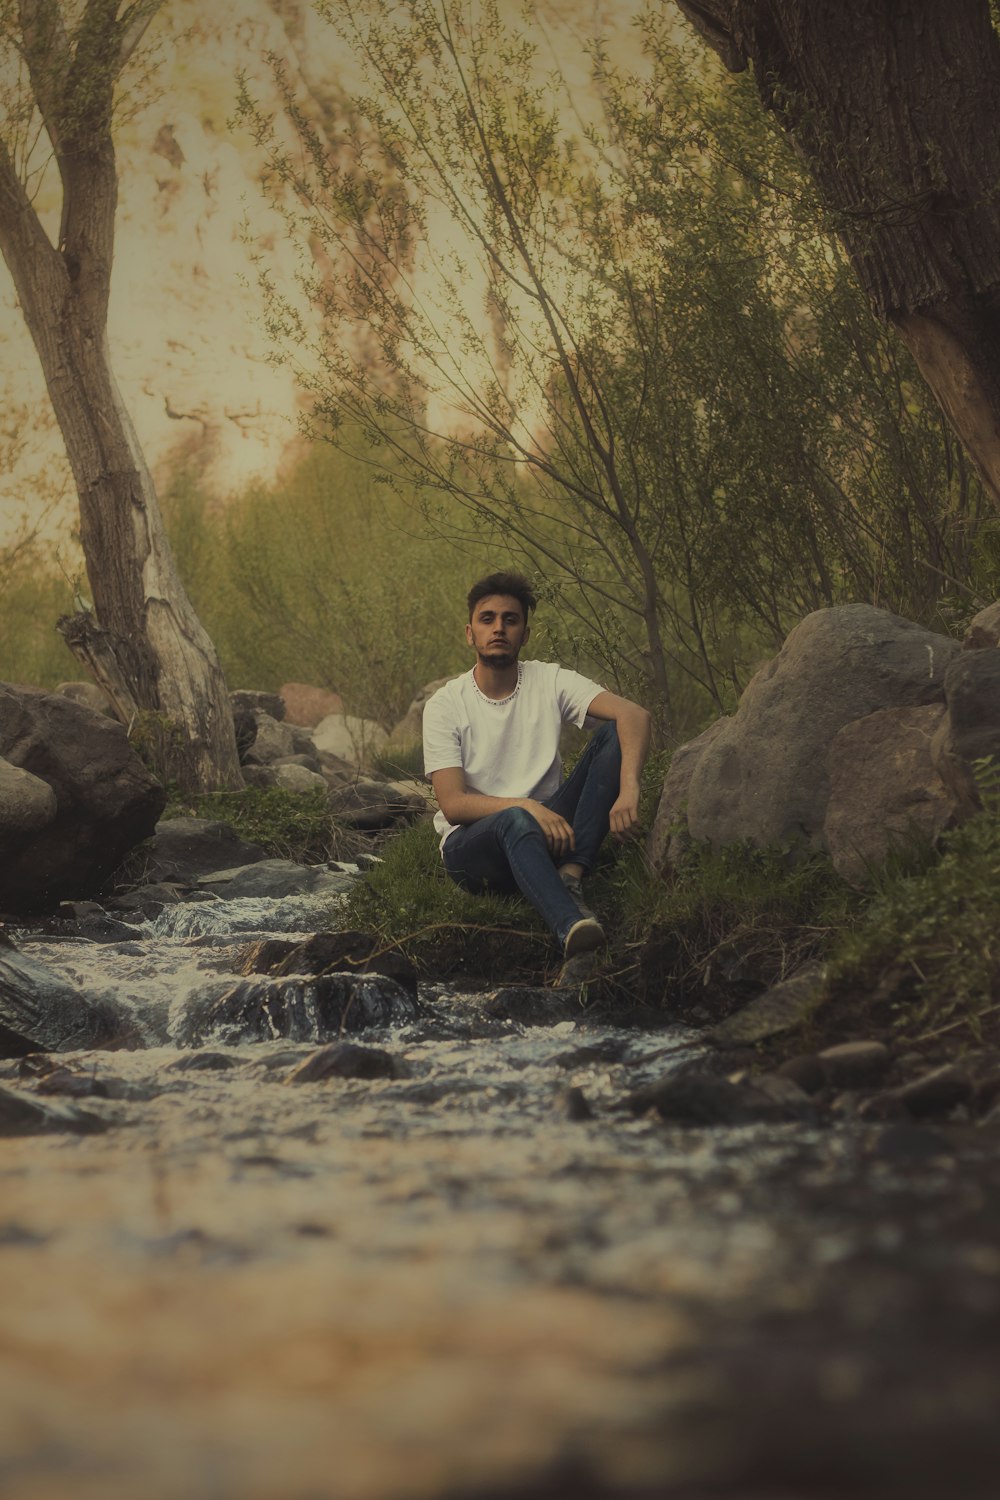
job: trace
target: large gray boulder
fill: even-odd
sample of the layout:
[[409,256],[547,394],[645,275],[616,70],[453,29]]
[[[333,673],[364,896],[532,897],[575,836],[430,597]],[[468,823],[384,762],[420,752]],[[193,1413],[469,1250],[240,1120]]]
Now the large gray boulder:
[[944,671],[960,650],[959,643],[885,611],[859,604],[817,611],[792,630],[778,655],[755,675],[745,691],[736,712],[701,756],[692,776],[687,796],[687,823],[694,838],[722,845],[748,840],[758,845],[822,847],[829,792],[828,753],[834,736],[845,724],[888,707],[913,707],[942,701]]
[[931,752],[936,770],[954,802],[960,821],[973,815],[980,809],[981,800],[976,780],[975,762],[992,759],[1000,775],[1000,649],[990,648],[965,650],[950,664],[944,680],[946,712],[933,740]]
[[884,709],[843,726],[833,738],[829,754],[830,793],[824,822],[823,835],[838,873],[853,884],[864,884],[894,848],[904,848],[916,839],[932,841],[954,820],[954,804],[932,763],[931,742],[946,713],[943,705],[933,704],[921,707]]
[[727,716],[717,720],[693,740],[681,745],[674,751],[664,782],[652,828],[647,843],[647,854],[652,868],[661,874],[672,864],[674,855],[676,831],[682,823],[692,778],[702,757],[730,721]]
[[21,835],[32,833],[44,827],[54,819],[57,811],[57,799],[54,791],[48,783],[5,760],[0,760],[0,849]]
[[21,781],[21,796],[30,787],[39,817],[34,827],[9,826],[0,815],[0,909],[16,911],[49,909],[61,900],[96,894],[125,855],[153,832],[167,794],[130,747],[124,726],[67,698],[30,687],[0,684],[0,757],[50,788],[56,802],[53,817],[45,818],[47,799],[28,782]]

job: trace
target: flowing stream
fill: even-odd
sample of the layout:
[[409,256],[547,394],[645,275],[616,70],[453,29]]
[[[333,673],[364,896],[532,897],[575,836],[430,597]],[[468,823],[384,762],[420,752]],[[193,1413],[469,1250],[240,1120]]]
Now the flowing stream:
[[[533,1026],[489,1016],[480,998],[425,984],[418,1019],[352,1039],[388,1052],[397,1076],[291,1081],[315,1040],[182,1046],[192,1019],[232,986],[239,952],[255,937],[328,927],[331,907],[302,898],[184,904],[112,943],[20,935],[19,946],[92,999],[127,1006],[143,1048],[59,1054],[77,1078],[93,1129],[0,1139],[0,1495],[9,1500],[443,1500],[453,1497],[785,1497],[866,1495],[995,1496],[1000,1443],[1000,1175],[996,1131],[865,1125],[682,1129],[622,1108],[624,1097],[698,1050],[692,1033],[592,1027],[570,1006],[559,1022]],[[0,1064],[3,1086],[33,1088],[18,1060]]]

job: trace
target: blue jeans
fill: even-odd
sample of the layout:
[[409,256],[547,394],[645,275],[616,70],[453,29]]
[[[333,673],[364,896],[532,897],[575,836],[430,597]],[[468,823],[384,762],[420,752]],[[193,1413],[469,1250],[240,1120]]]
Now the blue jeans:
[[[530,901],[562,945],[570,928],[580,919],[579,909],[563,883],[540,826],[527,810],[513,806],[456,829],[443,844],[443,861],[450,877],[476,895],[487,890],[505,894],[519,891]],[[606,721],[596,730],[572,772],[543,804],[563,817],[574,830],[574,848],[561,858],[561,863],[579,863],[586,872],[593,868],[600,846],[608,831],[610,810],[619,795],[621,758],[615,722]]]

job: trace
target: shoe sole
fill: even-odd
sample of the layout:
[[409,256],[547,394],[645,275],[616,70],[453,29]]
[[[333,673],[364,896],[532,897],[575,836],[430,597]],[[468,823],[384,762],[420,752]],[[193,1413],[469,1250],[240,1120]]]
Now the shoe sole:
[[590,952],[604,945],[606,938],[603,928],[595,918],[582,918],[571,927],[565,939],[563,954],[566,960],[581,953]]

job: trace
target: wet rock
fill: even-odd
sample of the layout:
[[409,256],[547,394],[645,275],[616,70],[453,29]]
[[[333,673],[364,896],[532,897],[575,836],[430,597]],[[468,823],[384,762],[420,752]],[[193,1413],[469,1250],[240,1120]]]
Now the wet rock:
[[568,1019],[578,1019],[581,1013],[578,995],[574,990],[563,991],[542,987],[516,985],[503,987],[487,993],[480,1003],[480,1013],[490,1019],[509,1020],[522,1025],[535,1026],[553,1025]]
[[297,895],[336,896],[351,888],[354,877],[322,865],[308,866],[285,860],[266,858],[245,866],[220,869],[201,877],[198,883],[201,889],[216,893],[226,900],[246,898],[253,899],[277,899]]
[[787,1111],[786,1117],[806,1121],[813,1121],[818,1117],[816,1107],[807,1093],[793,1080],[776,1072],[757,1075],[752,1080],[752,1087],[783,1109]]
[[896,1163],[921,1162],[952,1154],[953,1149],[947,1139],[937,1131],[925,1126],[909,1123],[893,1124],[888,1125],[880,1131],[871,1146],[871,1154],[887,1161]]
[[401,984],[415,999],[417,992],[417,974],[412,962],[398,951],[379,952],[377,940],[370,934],[348,931],[315,933],[304,942],[295,945],[268,969],[259,972],[268,972],[277,977],[289,975],[316,975],[329,972],[351,972],[381,974]]
[[71,1105],[41,1101],[25,1093],[0,1086],[0,1136],[18,1136],[63,1131],[82,1134],[99,1133],[107,1128],[107,1121]]
[[264,938],[251,943],[241,951],[235,971],[244,976],[273,973],[278,964],[292,951],[300,945],[293,939],[277,938]]
[[797,1118],[796,1112],[748,1083],[738,1083],[707,1073],[691,1073],[682,1075],[672,1075],[634,1091],[624,1099],[624,1105],[636,1116],[654,1108],[663,1119],[676,1123],[698,1126],[729,1125],[779,1121]]
[[0,759],[48,786],[55,800],[55,814],[40,825],[13,831],[0,844],[0,907],[14,911],[51,909],[59,900],[96,894],[128,852],[152,833],[167,795],[129,744],[124,726],[65,697],[33,688],[0,684]]
[[559,1096],[558,1101],[560,1111],[565,1118],[573,1122],[587,1121],[594,1119],[594,1113],[582,1089],[576,1085],[562,1091]]
[[78,936],[90,942],[105,943],[129,941],[135,938],[134,928],[110,915],[94,903],[61,903],[60,915],[66,915],[72,921],[72,931]]
[[586,1067],[598,1063],[614,1063],[622,1061],[629,1048],[629,1042],[616,1038],[607,1038],[595,1043],[586,1044],[559,1052],[550,1059],[552,1065],[569,1070]]
[[827,1048],[817,1056],[826,1081],[833,1088],[862,1088],[879,1082],[888,1071],[892,1062],[892,1055],[886,1046],[876,1041],[854,1041]]
[[859,1119],[867,1121],[909,1121],[913,1118],[895,1091],[882,1091],[866,1097],[861,1097],[848,1093],[841,1096],[835,1102],[835,1107],[839,1113],[853,1111]]
[[601,953],[594,951],[579,953],[564,961],[553,986],[558,990],[574,991],[579,995],[587,985],[597,979],[604,965],[604,960]]
[[147,916],[156,915],[164,905],[176,904],[186,898],[186,888],[178,883],[170,882],[157,882],[136,887],[107,902],[110,909],[131,912],[137,912]]
[[826,1084],[826,1074],[817,1054],[804,1054],[787,1060],[775,1069],[775,1075],[793,1081],[807,1096],[820,1092]]
[[192,1072],[197,1071],[227,1071],[242,1065],[240,1059],[220,1052],[202,1050],[191,1054],[183,1056],[168,1064],[168,1068],[172,1071]]
[[266,859],[267,853],[262,846],[244,841],[226,822],[184,817],[158,822],[152,842],[144,849],[143,884],[163,882],[193,885],[204,875]]
[[241,981],[221,997],[207,1002],[194,997],[174,1025],[175,1039],[180,1046],[198,1046],[210,1038],[227,1045],[284,1038],[294,1041],[336,1041],[344,1034],[414,1022],[421,1012],[417,1002],[397,982],[378,975],[330,974],[313,978],[291,977]]
[[92,1003],[80,991],[32,957],[19,951],[7,939],[0,938],[0,1055],[23,1055],[27,1052],[55,1052],[114,1046],[125,1047],[141,1046],[134,1024],[123,1010],[106,1001]]
[[710,1030],[708,1039],[712,1045],[720,1047],[740,1046],[759,1041],[797,1026],[808,1016],[823,988],[825,971],[819,963],[805,966],[791,977],[772,987]]
[[912,1115],[917,1117],[946,1112],[970,1099],[973,1092],[972,1082],[968,1074],[958,1066],[946,1065],[919,1077],[895,1092],[896,1096]]
[[50,1068],[39,1077],[35,1086],[37,1094],[48,1096],[62,1095],[73,1098],[93,1097],[110,1098],[111,1094],[108,1085],[91,1071],[84,1072],[64,1065],[57,1065]]
[[296,1066],[284,1081],[289,1084],[299,1084],[319,1081],[329,1078],[346,1078],[365,1079],[396,1078],[408,1076],[409,1071],[401,1061],[384,1049],[368,1047],[357,1044],[337,1042],[321,1048]]

